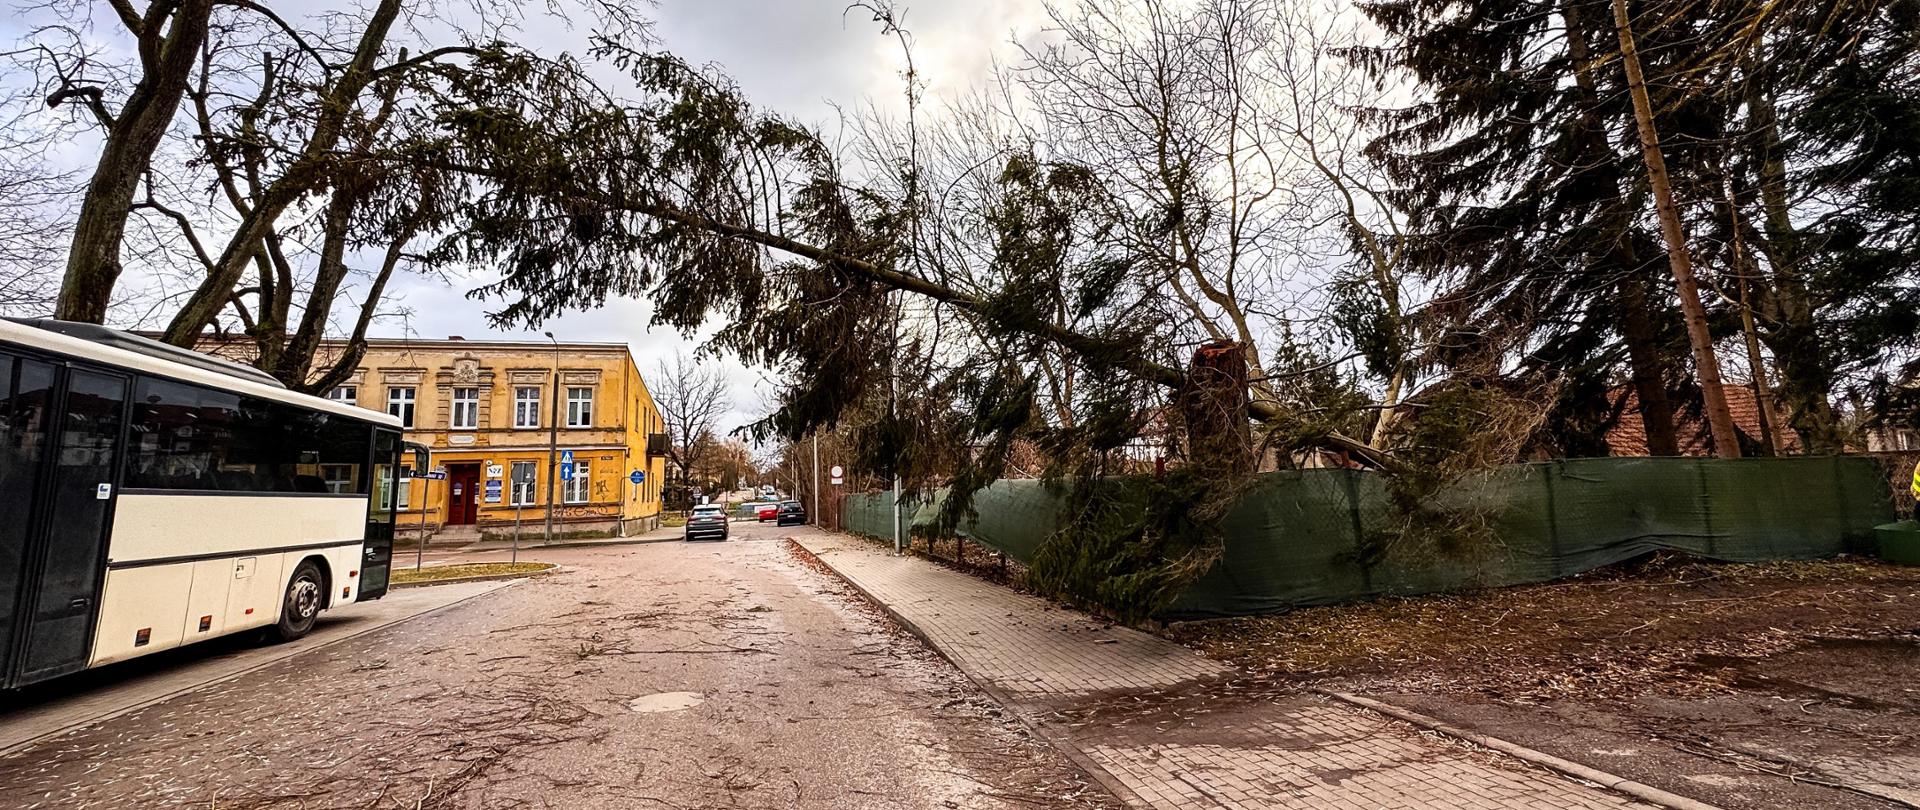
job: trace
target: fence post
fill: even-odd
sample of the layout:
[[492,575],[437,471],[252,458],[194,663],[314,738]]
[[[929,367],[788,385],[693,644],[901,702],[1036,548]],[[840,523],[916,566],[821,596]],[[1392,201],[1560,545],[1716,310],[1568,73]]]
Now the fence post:
[[1563,460],[1552,460],[1541,466],[1544,471],[1543,479],[1546,501],[1546,516],[1548,524],[1550,549],[1553,576],[1562,576],[1563,557],[1559,527],[1556,479],[1560,477],[1561,467]]
[[[1356,561],[1362,580],[1362,586],[1369,594],[1374,591],[1373,580],[1373,567],[1367,560],[1363,526],[1357,493],[1357,473],[1350,470],[1341,470],[1340,475],[1347,500]],[[1303,487],[1307,479],[1303,474],[1298,480]]]
[[1701,510],[1706,539],[1706,557],[1717,557],[1717,538],[1714,526],[1714,506],[1709,479],[1708,463],[1706,459],[1694,460],[1700,488]]

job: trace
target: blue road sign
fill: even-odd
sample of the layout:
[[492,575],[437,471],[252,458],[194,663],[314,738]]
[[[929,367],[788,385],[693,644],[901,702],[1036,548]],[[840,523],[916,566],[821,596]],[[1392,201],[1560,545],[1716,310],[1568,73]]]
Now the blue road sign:
[[570,461],[560,463],[560,479],[563,481],[571,481],[574,477],[574,463]]
[[645,479],[645,471],[635,470],[630,473],[629,479],[632,484],[641,484]]
[[562,450],[560,457],[560,463],[570,465],[574,462],[573,452],[570,450]]

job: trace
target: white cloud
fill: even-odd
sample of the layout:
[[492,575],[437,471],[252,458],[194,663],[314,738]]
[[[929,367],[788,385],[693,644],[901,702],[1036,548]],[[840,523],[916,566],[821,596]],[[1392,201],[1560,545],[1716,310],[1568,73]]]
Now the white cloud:
[[[898,42],[861,10],[848,10],[846,0],[666,0],[651,11],[662,46],[690,62],[712,66],[734,77],[756,106],[823,129],[831,139],[839,127],[839,111],[872,107],[894,117],[904,112],[900,74],[905,64]],[[1040,27],[1044,15],[1039,0],[980,0],[966,3],[925,3],[901,7],[931,106],[941,95],[963,94],[987,79],[992,63],[1018,53],[1009,44],[1015,30],[1028,34]],[[541,338],[538,333],[502,333],[486,325],[486,303],[468,300],[469,280],[444,281],[401,273],[389,285],[389,303],[408,312],[405,318],[382,318],[372,331],[380,336]],[[649,326],[651,311],[646,301],[614,300],[598,310],[565,314],[542,327],[564,340],[628,342],[644,375],[676,351],[692,353],[700,338]],[[520,44],[550,56],[567,51],[583,58],[592,32],[585,16],[568,21],[530,10],[509,35]],[[131,267],[124,286],[127,301],[112,316],[121,326],[162,326],[167,313],[154,311],[151,294],[158,288],[179,289],[180,280],[169,283]],[[759,417],[771,397],[764,370],[747,368],[736,361],[715,359],[730,364],[736,407],[725,425],[732,429]],[[58,152],[76,168],[89,170],[97,152],[97,135],[83,132]],[[362,5],[354,0],[325,0],[283,8],[311,20],[336,9],[357,12]],[[16,42],[27,36],[33,21],[18,17],[0,22],[0,40]],[[100,49],[110,51],[123,45],[110,21],[103,20],[90,37],[101,34]],[[482,21],[455,19],[421,25],[476,28]],[[464,5],[440,6],[440,10],[457,16]],[[596,71],[609,82],[620,78],[614,70]],[[354,301],[363,287],[347,289],[345,296]]]

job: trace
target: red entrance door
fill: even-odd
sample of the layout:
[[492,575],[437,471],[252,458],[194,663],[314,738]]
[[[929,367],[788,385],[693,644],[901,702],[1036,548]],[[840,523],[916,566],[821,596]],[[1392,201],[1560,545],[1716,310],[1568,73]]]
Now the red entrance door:
[[469,525],[476,522],[478,501],[479,465],[448,465],[448,501],[449,505],[448,520],[449,525]]

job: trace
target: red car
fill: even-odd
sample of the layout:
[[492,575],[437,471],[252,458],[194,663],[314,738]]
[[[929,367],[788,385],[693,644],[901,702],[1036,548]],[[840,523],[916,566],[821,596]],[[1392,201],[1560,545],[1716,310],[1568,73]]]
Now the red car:
[[755,512],[757,520],[761,522],[776,520],[778,516],[779,508],[779,503],[775,502],[771,503],[761,503],[756,505]]

